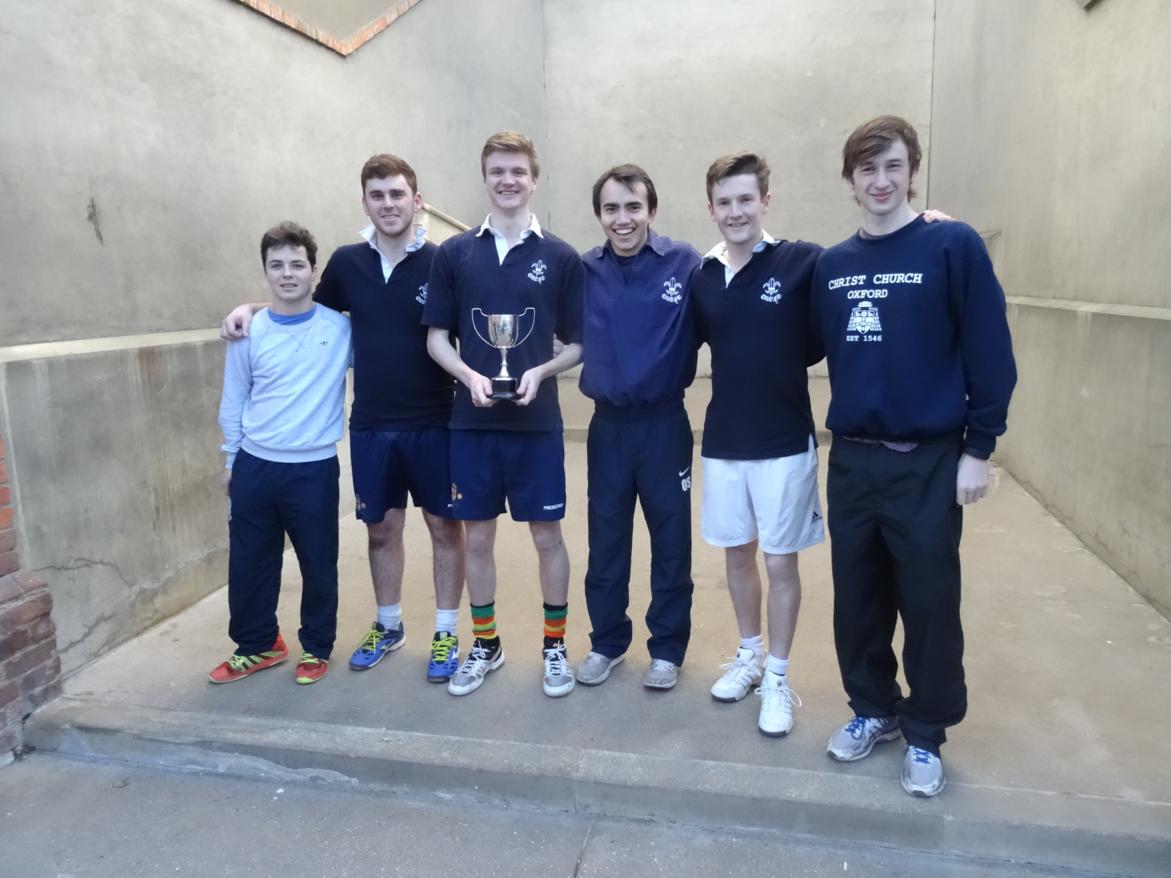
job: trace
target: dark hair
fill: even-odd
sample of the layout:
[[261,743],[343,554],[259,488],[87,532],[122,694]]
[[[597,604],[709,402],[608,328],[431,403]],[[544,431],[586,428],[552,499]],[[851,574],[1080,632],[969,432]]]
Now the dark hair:
[[601,191],[606,182],[613,179],[633,192],[635,183],[642,182],[646,187],[648,211],[653,212],[657,210],[658,200],[655,185],[645,170],[639,166],[631,163],[618,165],[606,171],[598,178],[593,187],[592,194],[593,207],[595,215],[600,217],[601,209]]
[[372,179],[384,179],[402,175],[410,188],[412,194],[418,192],[417,179],[415,171],[403,158],[390,154],[377,154],[367,160],[361,171],[361,184],[363,195],[365,195],[365,187],[367,182]]
[[486,176],[486,160],[489,155],[494,152],[517,153],[525,155],[530,159],[533,180],[539,179],[540,166],[535,147],[531,139],[523,134],[513,131],[501,131],[489,137],[482,148],[481,157],[481,168],[482,176]]
[[709,203],[710,203],[714,185],[729,177],[746,174],[754,174],[762,197],[768,193],[770,170],[764,158],[752,152],[739,152],[716,159],[709,168],[706,177],[706,190]]
[[303,227],[292,222],[286,221],[275,226],[266,231],[261,239],[260,250],[262,265],[266,265],[268,250],[284,246],[297,247],[304,247],[311,266],[315,268],[316,264],[317,244],[311,233]]
[[[903,118],[891,115],[882,115],[859,126],[850,134],[843,148],[842,178],[851,183],[854,170],[861,164],[884,152],[899,140],[906,144],[911,175],[917,174],[922,157],[922,153],[917,134],[913,126]],[[912,186],[908,192],[908,198],[913,198],[916,194]]]

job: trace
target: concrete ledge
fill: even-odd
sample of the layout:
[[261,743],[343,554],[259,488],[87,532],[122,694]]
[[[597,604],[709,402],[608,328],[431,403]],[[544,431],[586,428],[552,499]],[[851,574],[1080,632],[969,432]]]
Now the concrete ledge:
[[76,758],[109,760],[193,772],[327,784],[445,798],[455,796],[583,813],[786,831],[822,839],[894,846],[945,855],[998,859],[1091,870],[1094,874],[1164,876],[1171,857],[1171,804],[952,783],[945,797],[931,802],[911,799],[891,808],[887,780],[817,771],[643,755],[562,746],[476,739],[362,727],[128,706],[102,700],[65,697],[38,712],[27,725],[26,740],[37,748]]

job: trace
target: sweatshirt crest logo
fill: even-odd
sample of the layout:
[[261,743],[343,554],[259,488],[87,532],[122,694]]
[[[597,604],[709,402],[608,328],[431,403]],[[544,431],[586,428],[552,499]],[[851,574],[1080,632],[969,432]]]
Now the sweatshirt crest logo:
[[763,291],[760,299],[769,303],[775,303],[779,302],[782,296],[781,289],[781,283],[775,278],[771,277],[762,285]]
[[683,285],[672,276],[669,280],[663,283],[664,291],[661,298],[669,303],[676,304],[681,302]]
[[415,301],[422,305],[426,305],[429,283],[424,283],[418,287],[418,293],[415,298]]
[[542,260],[538,260],[532,264],[530,272],[528,274],[529,279],[539,284],[543,284],[546,278],[546,274],[547,266]]
[[863,301],[854,306],[849,317],[846,333],[854,333],[865,334],[882,332],[882,326],[880,320],[878,308],[871,302]]

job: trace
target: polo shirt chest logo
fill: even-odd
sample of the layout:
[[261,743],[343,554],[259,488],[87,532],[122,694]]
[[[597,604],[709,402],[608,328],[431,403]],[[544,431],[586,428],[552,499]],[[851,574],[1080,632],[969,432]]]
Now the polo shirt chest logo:
[[528,277],[531,280],[539,284],[543,284],[546,279],[546,275],[547,267],[542,260],[538,260],[532,264]]
[[770,303],[777,303],[782,299],[781,284],[776,278],[770,277],[762,286],[763,291],[760,297],[762,301]]
[[414,300],[420,304],[425,305],[427,300],[429,283],[425,283],[418,287],[418,293]]
[[672,277],[663,283],[664,291],[661,298],[666,301],[673,304],[677,304],[681,301],[683,285],[677,281],[675,277]]

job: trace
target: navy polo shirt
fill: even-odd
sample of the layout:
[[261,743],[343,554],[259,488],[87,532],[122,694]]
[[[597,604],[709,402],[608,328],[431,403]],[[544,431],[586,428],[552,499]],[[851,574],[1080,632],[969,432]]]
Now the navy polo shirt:
[[892,441],[918,441],[963,434],[964,450],[975,457],[988,458],[1006,427],[1007,410],[1016,379],[1004,294],[980,236],[964,222],[927,223],[920,217],[891,234],[875,238],[856,235],[822,253],[814,279],[815,314],[826,351],[832,394],[826,425],[834,434]]
[[599,402],[616,407],[645,408],[680,400],[695,376],[697,347],[688,282],[700,259],[698,252],[688,244],[677,242],[648,230],[648,240],[635,256],[619,260],[609,243],[589,250],[582,258],[586,276],[583,329],[583,364],[579,386],[583,394]]
[[396,265],[388,281],[384,279],[380,255],[366,241],[338,248],[329,259],[314,294],[315,301],[334,310],[350,312],[354,361],[354,399],[350,421],[351,428],[393,430],[446,425],[450,419],[454,380],[430,358],[426,350],[426,328],[420,325],[430,270],[437,247],[429,242],[412,252]]
[[742,460],[772,459],[805,452],[814,429],[807,384],[807,366],[821,358],[820,346],[813,342],[809,327],[810,283],[820,247],[811,243],[782,241],[764,244],[725,287],[725,266],[715,258],[706,258],[691,280],[691,292],[699,338],[709,344],[712,360],[712,398],[707,410],[701,454],[708,458]]
[[[581,342],[581,312],[584,275],[579,255],[566,243],[548,232],[530,234],[500,261],[493,235],[472,230],[442,242],[432,265],[427,303],[423,312],[423,324],[449,330],[458,341],[460,357],[470,368],[490,378],[500,373],[501,351],[487,343],[486,314],[518,314],[521,337],[533,327],[526,340],[507,352],[508,373],[519,380],[526,370],[552,359],[554,334],[567,343]],[[560,430],[562,426],[555,375],[543,381],[534,400],[526,407],[502,401],[490,407],[476,408],[465,385],[458,381],[450,425],[454,429],[516,430]]]

